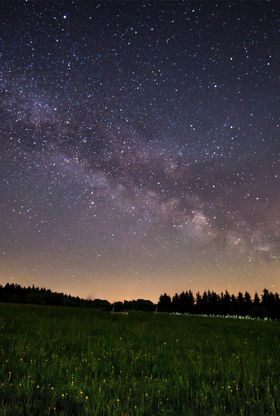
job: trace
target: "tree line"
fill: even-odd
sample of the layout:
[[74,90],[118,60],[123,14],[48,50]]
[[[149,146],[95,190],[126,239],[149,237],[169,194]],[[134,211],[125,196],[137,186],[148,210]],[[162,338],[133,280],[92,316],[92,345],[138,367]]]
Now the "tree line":
[[223,292],[219,294],[212,291],[204,291],[201,295],[199,292],[194,295],[191,290],[180,293],[181,294],[176,293],[172,297],[166,294],[161,295],[157,307],[158,312],[199,314],[214,315],[232,315],[258,317],[269,317],[273,319],[280,319],[280,298],[278,292],[274,293],[264,288],[262,295],[260,297],[257,292],[253,297],[246,291],[245,293],[239,292],[237,295],[231,294],[227,291]]
[[34,285],[26,287],[22,287],[21,285],[17,284],[11,284],[7,283],[5,286],[0,285],[0,302],[11,303],[34,304],[43,305],[66,306],[81,306],[92,307],[104,310],[111,310],[112,306],[111,303],[106,300],[96,299],[93,300],[83,299],[79,297],[76,297],[62,293],[54,292],[49,289],[36,287]]
[[232,315],[258,317],[262,318],[267,317],[274,319],[280,319],[280,297],[278,293],[274,293],[265,288],[260,297],[257,292],[253,297],[246,291],[244,294],[240,291],[237,295],[231,294],[227,291],[220,293],[212,291],[204,291],[201,295],[199,291],[195,296],[191,290],[178,293],[171,297],[165,293],[161,295],[157,304],[149,300],[141,299],[111,303],[107,300],[97,299],[92,300],[73,296],[62,293],[54,292],[49,289],[32,286],[24,287],[18,284],[12,284],[8,283],[4,286],[0,285],[0,302],[44,305],[69,306],[89,307],[107,311],[121,312],[125,311],[134,310],[149,312],[155,311],[159,312],[189,314],[224,315]]
[[0,285],[0,302],[9,303],[34,304],[41,305],[68,306],[90,307],[106,311],[113,311],[118,312],[131,310],[148,311],[154,311],[156,307],[154,303],[148,300],[140,299],[135,300],[111,303],[106,300],[96,299],[92,300],[88,299],[83,299],[79,297],[75,297],[62,293],[54,292],[48,289],[33,286],[23,287],[18,284],[12,284],[8,283],[4,286]]

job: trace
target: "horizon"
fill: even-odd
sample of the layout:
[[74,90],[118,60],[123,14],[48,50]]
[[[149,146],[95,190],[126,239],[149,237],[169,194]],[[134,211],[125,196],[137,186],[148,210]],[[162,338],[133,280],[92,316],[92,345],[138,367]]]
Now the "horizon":
[[78,297],[83,300],[87,300],[91,301],[96,300],[102,300],[107,301],[112,304],[119,301],[122,302],[126,301],[145,300],[153,302],[156,305],[162,295],[167,295],[172,299],[175,295],[183,292],[187,292],[191,291],[195,298],[198,293],[201,295],[205,292],[213,292],[218,295],[225,294],[227,291],[231,297],[233,294],[236,298],[240,291],[243,295],[248,292],[253,301],[255,293],[261,298],[263,291],[267,290],[271,293],[275,294],[279,292],[274,289],[270,289],[266,287],[259,291],[250,292],[246,290],[240,290],[237,292],[233,292],[226,289],[222,291],[218,291],[206,289],[199,291],[194,291],[190,288],[186,288],[180,291],[167,292],[163,290],[160,294],[156,300],[149,298],[142,298],[144,297],[136,298],[123,298],[109,299],[106,297],[83,297],[70,293],[64,291],[54,290],[49,287],[44,287],[36,286],[36,284],[31,284],[27,286],[23,286],[16,282],[7,282],[5,283],[0,283],[0,286],[4,287],[6,284],[15,285],[19,285],[23,289],[30,287],[34,287],[40,289],[49,290],[53,293],[60,293],[67,296]]

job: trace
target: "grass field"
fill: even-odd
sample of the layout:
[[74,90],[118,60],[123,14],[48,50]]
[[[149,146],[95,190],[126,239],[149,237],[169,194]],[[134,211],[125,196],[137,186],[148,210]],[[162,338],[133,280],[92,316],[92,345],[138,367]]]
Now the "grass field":
[[94,416],[170,415],[175,416],[196,415],[218,416],[231,415],[280,415],[280,322],[251,321],[216,318],[190,317],[139,313],[131,313],[127,316],[93,311],[89,309],[10,305],[1,304],[0,309],[0,412],[1,416],[89,415]]

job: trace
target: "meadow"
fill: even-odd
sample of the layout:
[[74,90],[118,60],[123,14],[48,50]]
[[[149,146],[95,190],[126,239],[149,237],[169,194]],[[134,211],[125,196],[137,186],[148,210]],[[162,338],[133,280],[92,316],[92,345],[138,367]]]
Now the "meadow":
[[0,304],[0,416],[45,416],[49,415],[78,416],[151,416],[156,415],[175,416],[280,415],[280,323],[276,321],[248,321],[244,320],[132,312],[127,315],[96,311],[86,308],[77,308]]

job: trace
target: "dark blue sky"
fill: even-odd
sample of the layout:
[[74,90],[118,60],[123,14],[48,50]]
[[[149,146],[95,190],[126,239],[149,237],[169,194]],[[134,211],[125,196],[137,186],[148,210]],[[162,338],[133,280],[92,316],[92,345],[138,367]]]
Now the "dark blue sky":
[[0,5],[1,26],[0,33],[0,205],[1,213],[0,236],[0,282],[12,280],[24,284],[34,283],[84,296],[115,298],[148,297],[155,299],[164,290],[202,289],[259,290],[265,286],[279,290],[280,221],[279,164],[280,10],[278,1],[163,2],[2,1]]

